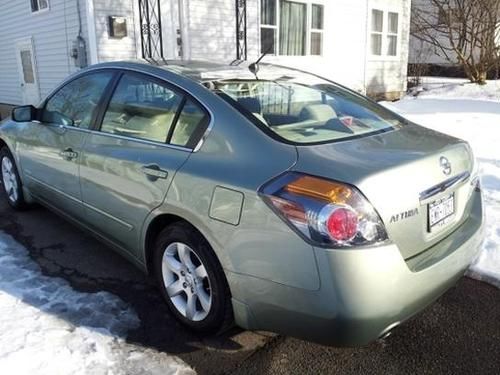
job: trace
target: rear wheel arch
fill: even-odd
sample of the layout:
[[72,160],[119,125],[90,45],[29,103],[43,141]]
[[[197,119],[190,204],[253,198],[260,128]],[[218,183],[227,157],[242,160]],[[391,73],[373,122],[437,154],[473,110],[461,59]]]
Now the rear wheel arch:
[[146,270],[149,275],[152,275],[154,271],[154,248],[155,242],[159,234],[167,227],[177,223],[184,223],[200,234],[209,244],[213,250],[213,254],[219,263],[222,269],[224,268],[221,261],[214,248],[207,236],[189,221],[179,215],[171,214],[160,214],[153,219],[148,225],[144,241],[144,250]]
[[153,250],[155,241],[160,232],[166,227],[175,223],[185,221],[184,219],[176,215],[166,214],[162,214],[154,218],[149,224],[147,228],[146,233],[144,240],[144,252],[146,269],[148,274],[152,275],[154,271],[154,266],[153,262],[154,258]]

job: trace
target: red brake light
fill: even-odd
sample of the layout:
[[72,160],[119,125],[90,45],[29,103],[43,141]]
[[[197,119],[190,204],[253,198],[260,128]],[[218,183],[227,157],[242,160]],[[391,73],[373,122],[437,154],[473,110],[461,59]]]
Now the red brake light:
[[350,209],[342,207],[340,207],[333,210],[327,220],[326,226],[329,234],[334,240],[341,241],[348,241],[354,238],[354,237],[358,231],[358,218],[356,213]]

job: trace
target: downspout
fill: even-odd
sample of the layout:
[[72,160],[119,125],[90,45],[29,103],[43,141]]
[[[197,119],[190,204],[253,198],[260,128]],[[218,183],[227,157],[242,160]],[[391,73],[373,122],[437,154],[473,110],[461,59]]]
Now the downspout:
[[365,25],[366,23],[365,31],[365,35],[364,62],[363,83],[363,87],[364,93],[362,93],[366,95],[368,90],[367,83],[367,75],[368,59],[369,37],[368,38],[370,25],[369,24],[369,4],[370,0],[366,0],[366,16]]
[[82,38],[82,20],[81,15],[80,0],[76,0],[77,14],[78,24],[79,28],[78,33],[78,37]]
[[185,19],[186,13],[184,0],[178,0],[178,15],[179,19],[178,20],[179,27],[177,33],[177,42],[178,46],[179,56],[182,60],[188,59],[187,48],[186,49],[187,43],[187,33],[185,25]]
[[90,64],[96,64],[99,62],[97,48],[97,40],[95,23],[94,14],[94,5],[93,0],[85,0],[86,5],[87,27],[88,40],[89,52],[90,59],[89,60]]
[[[86,41],[82,34],[82,20],[81,13],[80,0],[76,0],[77,13],[78,25],[79,26],[77,39],[76,43],[77,49],[78,47],[80,48],[77,53],[77,57],[81,58],[80,59],[80,64],[82,64],[78,67],[81,68],[88,66],[87,54]],[[78,54],[82,53],[83,57]]]

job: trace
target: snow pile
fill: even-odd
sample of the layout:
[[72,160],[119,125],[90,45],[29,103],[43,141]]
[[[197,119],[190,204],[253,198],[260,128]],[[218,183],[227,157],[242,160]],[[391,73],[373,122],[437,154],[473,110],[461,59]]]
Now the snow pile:
[[140,322],[136,315],[121,299],[107,292],[91,293],[80,293],[71,288],[65,280],[44,276],[37,265],[30,259],[26,250],[9,236],[0,232],[0,373],[5,374],[139,374],[192,374],[192,370],[176,358],[154,352],[125,342],[124,337],[127,331],[138,326]]
[[[416,98],[412,97],[406,97],[402,100],[394,103],[381,103],[418,124],[468,141],[473,149],[480,167],[486,216],[486,237],[480,256],[475,260],[470,269],[470,276],[486,281],[500,287],[500,103],[489,101],[495,94],[500,99],[500,82],[489,82],[487,86],[470,85],[464,86],[457,84],[431,89],[424,95],[420,95]],[[440,99],[429,99],[435,96]],[[481,90],[485,91],[481,97]]]
[[488,281],[500,288],[500,160],[495,161],[484,161],[481,163],[482,167],[482,185],[485,193],[484,200],[486,208],[487,226],[487,231],[485,243],[483,245],[483,250],[479,258],[473,265],[470,272],[471,276],[481,280]]
[[423,77],[421,86],[411,89],[411,94],[407,98],[414,96],[421,98],[431,99],[448,98],[446,99],[454,98],[499,101],[500,99],[500,80],[498,81],[493,80],[487,81],[486,85],[479,85],[471,83],[465,79],[434,77]]

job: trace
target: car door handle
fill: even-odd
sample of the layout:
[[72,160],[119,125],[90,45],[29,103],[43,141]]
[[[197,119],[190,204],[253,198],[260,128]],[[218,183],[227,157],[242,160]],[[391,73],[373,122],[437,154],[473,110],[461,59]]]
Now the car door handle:
[[157,179],[166,179],[168,176],[168,172],[164,170],[163,170],[157,165],[146,165],[148,166],[143,166],[141,169],[142,171],[148,178],[156,180]]
[[78,157],[78,153],[74,151],[70,148],[67,148],[59,153],[60,156],[67,160],[72,160],[77,158]]

